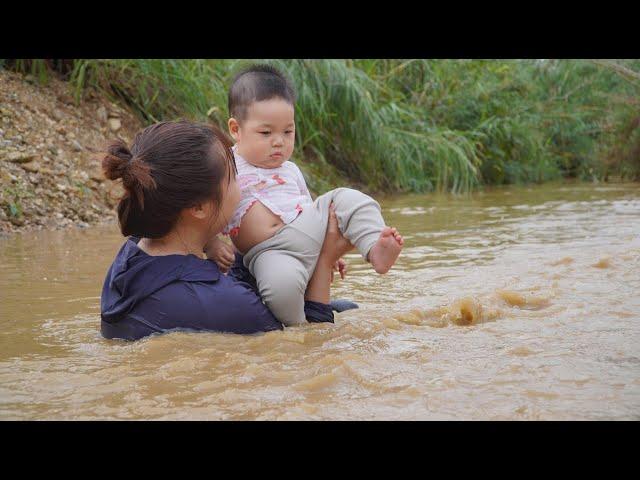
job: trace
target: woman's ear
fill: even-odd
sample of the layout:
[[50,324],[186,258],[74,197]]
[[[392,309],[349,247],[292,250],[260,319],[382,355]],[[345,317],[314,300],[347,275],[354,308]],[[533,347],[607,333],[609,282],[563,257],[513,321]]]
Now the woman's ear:
[[188,209],[188,211],[191,216],[200,220],[204,219],[208,217],[210,213],[211,207],[208,203],[199,203]]
[[228,120],[228,127],[230,135],[234,138],[234,139],[237,143],[239,140],[239,127],[240,129],[239,122],[233,117]]

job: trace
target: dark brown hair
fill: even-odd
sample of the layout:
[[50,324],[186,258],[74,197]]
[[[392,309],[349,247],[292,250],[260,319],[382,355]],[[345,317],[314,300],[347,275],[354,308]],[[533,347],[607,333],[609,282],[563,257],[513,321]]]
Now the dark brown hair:
[[175,225],[181,211],[194,206],[201,201],[212,200],[219,206],[222,201],[222,182],[225,177],[229,180],[236,169],[230,141],[220,130],[213,126],[185,121],[155,123],[139,132],[129,148],[121,139],[110,144],[102,160],[102,166],[105,176],[112,180],[121,179],[125,192],[119,202],[117,209],[120,228],[123,235],[150,238],[159,238],[169,233]]
[[263,64],[247,67],[234,76],[229,90],[228,99],[228,106],[230,116],[242,121],[246,119],[249,106],[254,102],[268,100],[274,98],[280,98],[293,105],[296,99],[295,89],[290,81],[285,75],[275,68],[269,65]]

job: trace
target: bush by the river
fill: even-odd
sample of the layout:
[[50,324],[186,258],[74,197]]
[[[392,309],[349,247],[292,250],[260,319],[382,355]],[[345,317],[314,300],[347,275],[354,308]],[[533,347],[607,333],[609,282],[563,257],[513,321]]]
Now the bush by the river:
[[[316,191],[351,180],[374,190],[405,191],[427,191],[434,190],[467,191],[480,184],[499,184],[547,181],[564,177],[605,180],[611,177],[640,180],[640,61],[532,60],[269,60],[290,75],[298,91],[296,158],[309,174],[311,186]],[[147,123],[180,117],[227,124],[227,88],[233,74],[250,62],[245,60],[36,60],[4,62],[5,66],[29,72],[43,81],[55,70],[74,84],[78,102],[89,88],[97,88],[128,106]]]

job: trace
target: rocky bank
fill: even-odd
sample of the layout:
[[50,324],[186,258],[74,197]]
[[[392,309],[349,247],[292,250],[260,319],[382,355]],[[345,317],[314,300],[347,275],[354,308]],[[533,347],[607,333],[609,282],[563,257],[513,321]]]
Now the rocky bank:
[[76,105],[70,85],[54,78],[45,85],[40,85],[33,77],[0,70],[0,235],[43,228],[86,227],[94,224],[115,221],[115,207],[121,186],[105,179],[96,153],[104,148],[108,141],[117,137],[129,142],[142,126],[140,121],[129,112],[93,92],[87,92],[80,104]]

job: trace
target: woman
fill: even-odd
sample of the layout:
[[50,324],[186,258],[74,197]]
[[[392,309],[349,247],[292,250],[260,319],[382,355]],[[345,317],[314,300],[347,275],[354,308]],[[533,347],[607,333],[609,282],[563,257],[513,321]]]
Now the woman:
[[[122,179],[125,192],[118,205],[118,218],[122,234],[129,237],[118,253],[106,276],[101,299],[101,332],[104,337],[134,340],[151,334],[181,329],[242,333],[254,333],[284,328],[261,301],[239,258],[229,276],[222,275],[215,263],[201,258],[207,242],[223,229],[239,201],[239,191],[235,177],[235,165],[230,143],[223,134],[212,126],[182,121],[156,123],[137,134],[130,149],[120,140],[110,146],[102,164],[106,177],[112,180]],[[339,233],[335,214],[331,211],[329,226],[320,258],[305,295],[305,313],[309,321],[334,321],[328,293],[335,262],[353,246]]]

